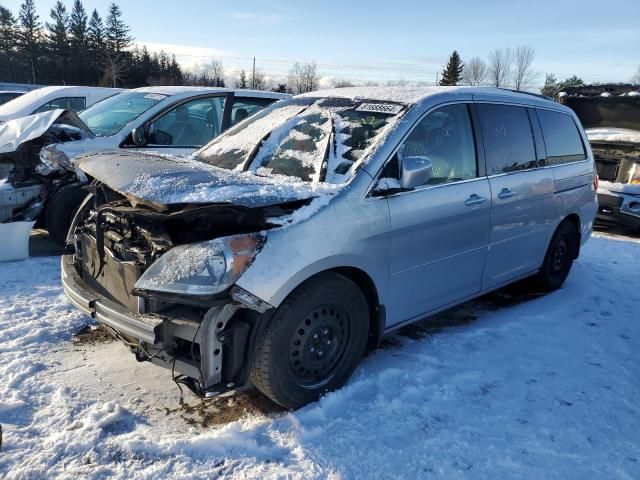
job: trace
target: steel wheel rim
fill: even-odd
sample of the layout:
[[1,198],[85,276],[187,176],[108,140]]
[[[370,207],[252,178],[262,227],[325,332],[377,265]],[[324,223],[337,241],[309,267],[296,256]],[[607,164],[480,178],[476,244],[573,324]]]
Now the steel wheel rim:
[[564,238],[559,238],[555,243],[552,251],[551,260],[551,268],[553,273],[557,273],[563,270],[567,262],[568,254],[568,244]]
[[295,330],[290,343],[289,354],[289,370],[295,382],[300,386],[311,389],[320,387],[330,382],[335,373],[335,369],[346,352],[349,338],[351,333],[348,315],[345,310],[334,305],[322,305],[312,310],[302,318]]

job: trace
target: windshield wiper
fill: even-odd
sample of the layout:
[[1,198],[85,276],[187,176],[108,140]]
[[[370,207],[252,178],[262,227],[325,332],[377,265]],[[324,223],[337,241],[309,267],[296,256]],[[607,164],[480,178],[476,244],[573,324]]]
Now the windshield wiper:
[[336,134],[334,118],[333,117],[333,112],[329,116],[331,126],[331,130],[323,156],[319,178],[319,182],[325,182],[328,169],[329,158],[332,145],[333,146],[334,152],[335,157],[337,153]]
[[[245,160],[243,164],[242,171],[244,172],[248,171],[251,167],[251,165],[265,142],[270,136],[274,130],[279,127],[275,127],[260,139],[251,151]],[[307,105],[296,113],[286,119],[282,124],[283,125],[294,117],[303,113],[312,105]]]

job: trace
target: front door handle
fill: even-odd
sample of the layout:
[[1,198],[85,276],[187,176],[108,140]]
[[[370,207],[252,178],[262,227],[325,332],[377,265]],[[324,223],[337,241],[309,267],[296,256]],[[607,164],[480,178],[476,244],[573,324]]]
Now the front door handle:
[[480,204],[486,201],[485,197],[478,196],[477,194],[473,194],[465,201],[465,205],[470,206],[472,206]]
[[514,192],[508,188],[503,188],[499,194],[498,193],[498,198],[501,199],[507,199],[513,197],[515,194],[515,192]]

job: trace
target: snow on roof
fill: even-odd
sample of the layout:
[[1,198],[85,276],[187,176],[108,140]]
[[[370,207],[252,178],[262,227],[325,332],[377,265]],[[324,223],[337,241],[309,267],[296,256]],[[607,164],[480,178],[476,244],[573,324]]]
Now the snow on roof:
[[114,94],[123,90],[119,88],[87,87],[83,86],[47,86],[30,91],[0,106],[0,116],[7,117],[18,114],[27,115],[31,113],[33,109],[40,105],[38,102],[43,101],[49,96],[51,100],[59,96],[84,94],[92,90],[106,92]]
[[290,95],[280,93],[245,89],[234,89],[218,87],[177,86],[153,86],[151,87],[143,87],[135,89],[135,91],[165,95],[170,96],[184,94],[196,94],[200,92],[205,93],[218,93],[235,92],[238,96],[240,94],[253,97],[270,98],[284,98]]
[[396,102],[408,104],[412,104],[417,103],[426,98],[433,95],[445,93],[465,92],[470,94],[491,95],[499,95],[514,98],[531,100],[533,98],[545,101],[541,98],[524,92],[518,92],[506,89],[491,87],[457,86],[438,86],[410,87],[393,86],[389,87],[358,87],[338,88],[315,91],[299,95],[301,97],[327,97],[338,98],[361,99]]

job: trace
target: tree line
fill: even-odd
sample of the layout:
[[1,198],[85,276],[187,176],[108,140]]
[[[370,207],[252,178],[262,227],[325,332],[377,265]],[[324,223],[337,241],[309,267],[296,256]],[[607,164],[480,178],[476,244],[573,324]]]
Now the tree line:
[[70,12],[62,1],[56,2],[50,12],[50,18],[43,22],[37,12],[34,0],[24,0],[17,15],[0,5],[0,81],[7,82],[41,84],[70,84],[133,87],[155,83],[178,84],[183,82],[185,73],[174,57],[162,52],[150,54],[146,48],[132,48],[134,38],[124,20],[120,7],[114,3],[110,4],[104,18],[94,9],[89,15],[81,0],[74,0]]
[[[24,0],[16,16],[6,7],[0,6],[0,82],[43,84],[66,84],[112,86],[131,88],[148,85],[190,85],[247,88],[293,93],[302,93],[319,89],[320,77],[316,63],[295,63],[286,77],[274,80],[259,70],[241,70],[237,78],[228,80],[221,61],[215,60],[192,71],[185,70],[172,55],[163,52],[151,54],[146,47],[136,47],[130,28],[125,22],[121,8],[113,2],[109,5],[104,19],[96,9],[89,14],[81,0],[74,0],[70,9],[60,0],[56,2],[50,12],[48,20],[41,20],[33,0]],[[531,46],[519,46],[515,48],[500,48],[493,51],[484,59],[476,56],[464,61],[457,51],[453,51],[437,82],[441,85],[486,85],[524,90],[530,89],[540,74],[532,68],[536,52]],[[547,73],[541,94],[552,95],[560,88],[584,84],[576,75],[560,81],[551,73]],[[354,85],[349,79],[338,79],[333,82],[334,87],[345,87]],[[633,81],[640,84],[640,69]],[[378,82],[365,82],[370,86]],[[400,81],[388,84],[404,84]]]
[[[453,85],[490,86],[506,88],[511,88],[518,91],[528,89],[538,77],[539,73],[532,68],[536,50],[529,46],[519,46],[514,49],[508,48],[502,48],[496,49],[489,54],[486,61],[479,57],[473,57],[464,63],[457,51],[453,51],[440,77],[439,85]],[[546,73],[544,86],[539,90],[542,95],[552,96],[560,89],[570,86],[579,86],[585,84],[580,78],[574,75],[560,82],[553,73]]]

